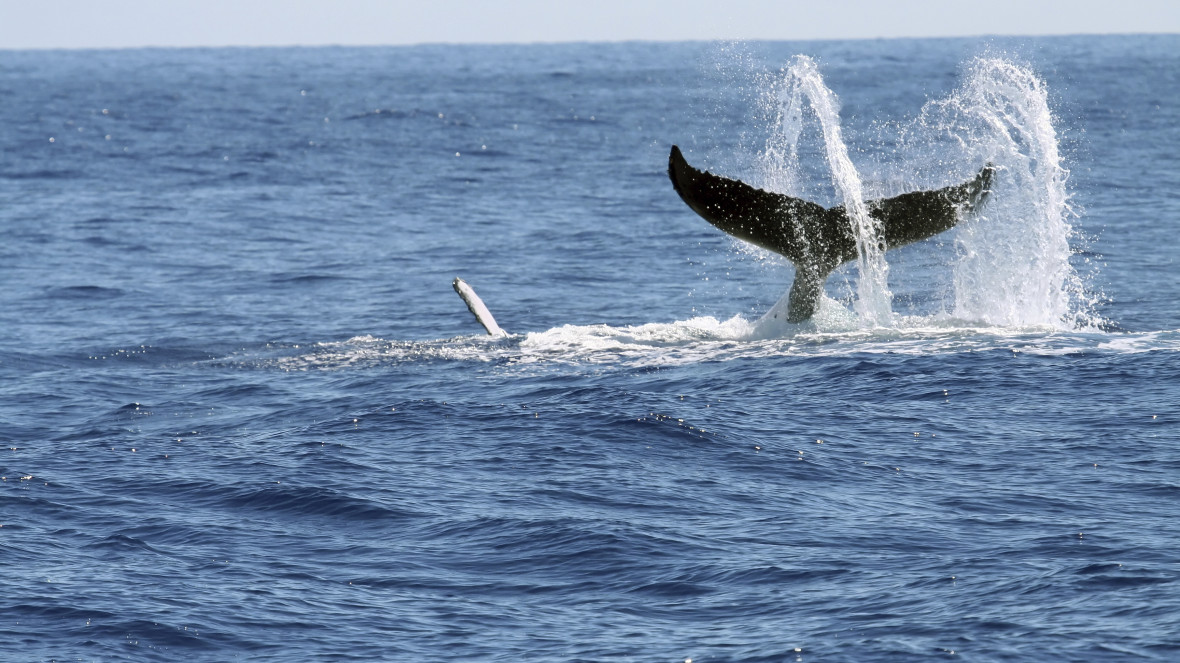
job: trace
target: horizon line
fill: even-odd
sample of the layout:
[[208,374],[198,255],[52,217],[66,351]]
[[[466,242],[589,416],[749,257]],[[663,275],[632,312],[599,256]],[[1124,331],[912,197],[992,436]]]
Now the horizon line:
[[435,46],[469,46],[476,47],[499,46],[550,46],[568,44],[606,44],[751,43],[826,42],[976,39],[1030,39],[1086,37],[1180,36],[1180,32],[1131,31],[1127,32],[1078,32],[1017,34],[1013,33],[991,33],[944,35],[903,35],[868,37],[744,38],[688,38],[684,39],[666,38],[581,39],[519,41],[432,41],[389,43],[314,42],[272,43],[145,44],[94,46],[50,46],[0,47],[0,52],[39,51],[86,51],[224,49],[345,48],[405,48]]

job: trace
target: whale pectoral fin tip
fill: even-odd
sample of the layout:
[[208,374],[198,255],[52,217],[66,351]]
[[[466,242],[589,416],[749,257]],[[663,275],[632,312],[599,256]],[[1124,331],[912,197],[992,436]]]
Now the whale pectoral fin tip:
[[467,305],[469,310],[480,324],[484,327],[488,334],[494,336],[503,336],[508,335],[497,324],[490,312],[471,286],[456,276],[452,283],[454,289]]

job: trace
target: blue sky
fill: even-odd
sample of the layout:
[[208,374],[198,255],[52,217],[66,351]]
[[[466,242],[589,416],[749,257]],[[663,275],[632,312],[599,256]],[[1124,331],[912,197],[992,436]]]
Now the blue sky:
[[171,46],[476,43],[579,41],[754,39],[787,40],[996,35],[1030,35],[1096,33],[1180,33],[1180,0],[815,0],[811,3],[792,0],[583,0],[575,3],[558,0],[477,1],[463,0],[0,0],[0,49]]

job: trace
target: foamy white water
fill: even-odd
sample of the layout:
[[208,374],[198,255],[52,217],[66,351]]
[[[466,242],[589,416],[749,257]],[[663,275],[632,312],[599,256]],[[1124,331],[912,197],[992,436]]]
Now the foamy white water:
[[[494,339],[482,334],[435,341],[393,341],[367,336],[303,347],[275,347],[264,353],[247,353],[213,362],[271,366],[286,370],[337,370],[348,367],[383,366],[437,362],[475,362],[495,366],[563,371],[570,367],[657,367],[780,356],[838,357],[862,354],[941,355],[1003,351],[1041,356],[1077,355],[1083,353],[1122,354],[1180,351],[1180,330],[1112,334],[1093,331],[1064,331],[1047,326],[1000,327],[964,320],[897,316],[898,326],[873,328],[794,325],[785,335],[770,336],[749,321],[737,316],[725,321],[705,316],[682,321],[631,326],[593,325],[570,325]],[[832,313],[841,307],[829,299],[820,308]],[[836,313],[837,323],[848,323]]]

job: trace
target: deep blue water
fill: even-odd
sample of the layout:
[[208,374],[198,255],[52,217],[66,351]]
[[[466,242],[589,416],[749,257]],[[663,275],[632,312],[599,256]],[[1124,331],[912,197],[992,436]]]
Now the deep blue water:
[[[41,52],[0,52],[0,568],[0,659],[13,661],[332,660],[383,661],[1180,661],[1180,193],[1180,36],[729,44],[614,44]],[[933,116],[962,111],[981,60],[1031,72],[1052,113],[1051,147],[1059,150],[1067,201],[1055,207],[1073,255],[1053,263],[1041,242],[1046,190],[1011,165],[985,216],[935,239],[887,253],[894,322],[876,328],[857,323],[855,266],[830,280],[832,320],[758,331],[755,324],[792,282],[789,263],[743,247],[696,217],[676,196],[665,174],[668,146],[679,143],[694,164],[770,186],[765,157],[778,132],[776,92],[796,53],[810,55],[840,103],[843,140],[870,193],[946,184],[1001,152],[1005,139],[961,137]],[[799,186],[826,205],[836,198],[811,112],[799,140]],[[459,274],[475,286],[510,336],[485,337],[449,284]],[[1008,128],[1010,162],[1053,173],[1034,139]],[[1000,96],[1004,84],[987,83],[979,98]]]

